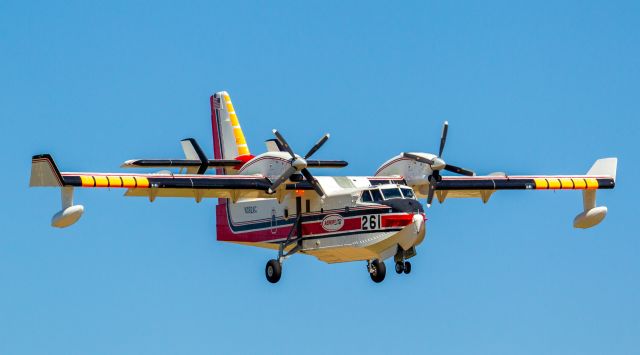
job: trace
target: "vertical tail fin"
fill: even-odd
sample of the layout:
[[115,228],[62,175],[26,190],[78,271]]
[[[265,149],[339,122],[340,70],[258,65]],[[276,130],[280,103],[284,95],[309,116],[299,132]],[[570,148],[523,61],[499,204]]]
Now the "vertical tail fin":
[[[250,156],[250,151],[239,122],[235,109],[227,92],[224,91],[213,94],[210,99],[212,116],[212,125],[214,145],[214,159],[235,159],[239,157],[245,158]],[[229,173],[231,168],[218,169],[217,173],[222,174]]]

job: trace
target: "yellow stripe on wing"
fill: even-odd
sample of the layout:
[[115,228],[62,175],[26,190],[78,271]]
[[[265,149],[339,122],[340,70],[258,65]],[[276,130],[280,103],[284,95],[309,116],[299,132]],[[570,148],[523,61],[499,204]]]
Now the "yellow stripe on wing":
[[106,176],[102,175],[80,175],[81,183],[81,187],[102,187],[125,188],[149,188],[149,182],[148,178],[141,176],[126,176],[110,175]]

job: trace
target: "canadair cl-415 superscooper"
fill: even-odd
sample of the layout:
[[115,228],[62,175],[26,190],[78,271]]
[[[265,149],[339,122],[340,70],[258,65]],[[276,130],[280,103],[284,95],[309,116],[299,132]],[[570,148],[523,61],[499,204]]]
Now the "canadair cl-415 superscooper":
[[[210,97],[214,152],[213,159],[209,159],[196,141],[190,138],[181,141],[185,159],[143,159],[126,161],[121,167],[174,169],[147,174],[72,172],[61,172],[49,154],[34,155],[32,159],[30,186],[61,187],[62,209],[52,217],[51,226],[62,228],[75,224],[84,212],[84,206],[73,204],[73,188],[125,188],[125,196],[147,197],[152,203],[156,198],[173,197],[190,198],[198,202],[205,198],[217,198],[216,214],[217,240],[277,250],[277,258],[268,261],[265,269],[266,279],[274,284],[280,280],[284,260],[296,253],[308,254],[328,263],[364,261],[373,282],[382,282],[386,274],[385,259],[394,258],[395,272],[409,274],[411,270],[409,259],[416,255],[416,247],[424,240],[427,218],[419,199],[424,197],[428,208],[435,197],[442,203],[448,198],[478,198],[487,203],[494,192],[501,190],[582,190],[583,209],[572,222],[576,228],[590,228],[601,222],[607,214],[607,207],[596,205],[596,190],[615,188],[617,158],[598,159],[585,175],[546,175],[514,176],[500,173],[478,176],[472,171],[449,164],[442,159],[449,125],[444,123],[438,154],[407,151],[384,162],[372,176],[315,176],[310,170],[320,168],[339,168],[348,165],[345,161],[311,159],[330,137],[327,133],[304,155],[297,154],[278,130],[272,130],[276,138],[266,141],[267,151],[255,156],[251,154],[229,95],[225,92],[219,92]],[[455,176],[441,175],[443,171],[452,172]],[[206,174],[211,168],[216,174]]]

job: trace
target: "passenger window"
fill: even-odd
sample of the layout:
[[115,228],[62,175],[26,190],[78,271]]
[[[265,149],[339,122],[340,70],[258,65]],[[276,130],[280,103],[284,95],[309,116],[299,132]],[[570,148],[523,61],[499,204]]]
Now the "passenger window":
[[372,194],[373,201],[382,201],[383,199],[379,189],[372,189],[374,190],[370,190],[371,196]]
[[411,198],[411,199],[415,198],[415,196],[412,189],[404,188],[401,189],[401,190],[405,198]]
[[366,190],[362,192],[361,198],[361,202],[372,202],[373,200],[369,191],[367,190]]
[[386,200],[387,199],[398,198],[402,198],[401,191],[400,193],[400,189],[396,188],[389,188],[387,189],[383,189],[382,192]]

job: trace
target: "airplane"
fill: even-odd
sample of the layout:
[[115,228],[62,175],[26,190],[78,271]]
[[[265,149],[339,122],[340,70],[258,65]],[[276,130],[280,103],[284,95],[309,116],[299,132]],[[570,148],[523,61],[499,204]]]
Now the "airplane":
[[[590,228],[600,223],[607,215],[607,206],[596,206],[596,190],[615,188],[617,158],[598,159],[585,175],[542,175],[520,176],[497,173],[478,176],[473,171],[446,163],[443,157],[449,123],[444,122],[438,154],[419,152],[404,152],[386,161],[371,176],[314,176],[309,169],[346,167],[348,162],[339,160],[315,160],[311,158],[331,137],[327,133],[303,155],[297,154],[279,131],[273,130],[274,138],[266,141],[266,152],[253,156],[250,151],[229,94],[221,90],[210,97],[214,159],[209,159],[195,139],[189,138],[180,141],[185,159],[140,159],[124,161],[122,168],[171,169],[147,174],[131,173],[61,172],[49,153],[32,156],[30,187],[60,187],[62,209],[51,218],[52,227],[64,228],[76,223],[84,212],[84,206],[73,203],[74,188],[125,188],[125,196],[146,197],[151,203],[157,198],[174,197],[194,199],[198,203],[205,198],[217,198],[216,213],[216,232],[218,241],[271,249],[277,252],[277,257],[268,261],[265,268],[266,280],[276,284],[281,278],[283,262],[296,253],[307,254],[327,263],[365,262],[372,282],[381,283],[386,277],[385,260],[393,258],[396,274],[411,273],[410,259],[417,255],[416,247],[425,239],[427,216],[419,199],[425,199],[428,208],[436,197],[441,204],[448,198],[479,198],[486,204],[494,192],[501,190],[582,190],[584,210],[575,217],[573,224],[575,228]],[[443,170],[457,175],[442,175]],[[206,174],[210,170],[215,170],[215,174]]]

